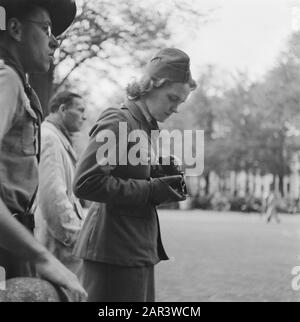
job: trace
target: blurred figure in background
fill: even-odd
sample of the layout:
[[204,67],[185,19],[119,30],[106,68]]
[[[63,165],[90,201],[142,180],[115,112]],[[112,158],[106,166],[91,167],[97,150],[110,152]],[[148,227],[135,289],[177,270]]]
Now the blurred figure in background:
[[80,260],[72,255],[73,247],[77,239],[82,226],[84,217],[80,202],[73,193],[72,186],[77,158],[76,154],[72,146],[72,134],[80,131],[86,118],[85,113],[85,105],[82,97],[69,91],[63,91],[54,96],[50,102],[49,107],[50,114],[42,124],[41,135],[42,140],[41,159],[39,169],[39,179],[38,206],[36,213],[37,228],[36,233],[37,238],[66,266],[75,273],[78,271]]
[[266,212],[267,220],[266,218],[267,223],[271,222],[272,218],[278,223],[280,223],[280,219],[278,213],[278,209],[280,201],[280,193],[274,189],[271,189],[271,190],[266,200]]

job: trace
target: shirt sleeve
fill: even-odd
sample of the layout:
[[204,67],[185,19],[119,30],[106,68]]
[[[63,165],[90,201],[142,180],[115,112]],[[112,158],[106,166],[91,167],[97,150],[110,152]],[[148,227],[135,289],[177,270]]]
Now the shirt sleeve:
[[4,67],[5,68],[0,68],[0,111],[1,115],[0,120],[0,146],[1,146],[3,138],[7,132],[8,132],[12,125],[13,121],[19,102],[19,96],[20,86],[18,78],[14,71],[8,68]]
[[[75,194],[78,198],[84,199],[96,202],[111,203],[126,205],[143,205],[149,203],[151,192],[151,185],[149,181],[145,179],[124,179],[113,175],[115,166],[101,165],[102,161],[97,158],[97,152],[104,143],[99,142],[98,134],[110,131],[115,134],[116,141],[111,148],[115,148],[115,151],[119,151],[119,122],[128,122],[120,109],[110,109],[106,110],[98,122],[95,128],[88,146],[81,158],[76,172],[73,186]],[[123,156],[119,155],[119,159]]]

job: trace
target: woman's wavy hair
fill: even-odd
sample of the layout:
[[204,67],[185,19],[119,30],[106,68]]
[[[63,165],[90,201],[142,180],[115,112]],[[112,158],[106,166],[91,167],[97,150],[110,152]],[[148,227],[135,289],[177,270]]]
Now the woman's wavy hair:
[[[166,78],[163,78],[159,79],[153,78],[147,75],[145,75],[139,80],[134,80],[130,83],[128,84],[126,89],[127,97],[128,99],[133,101],[137,100],[153,91],[154,89],[159,88],[165,85],[169,84],[174,83]],[[197,86],[195,81],[194,81],[191,77],[187,83],[190,87],[191,91],[192,90],[196,89]]]

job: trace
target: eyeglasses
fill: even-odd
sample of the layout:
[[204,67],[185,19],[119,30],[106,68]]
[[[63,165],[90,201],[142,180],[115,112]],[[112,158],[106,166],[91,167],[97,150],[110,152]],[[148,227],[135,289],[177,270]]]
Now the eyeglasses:
[[52,33],[52,27],[49,23],[45,23],[31,20],[22,20],[23,22],[27,22],[35,24],[41,26],[42,30],[45,32],[48,37],[51,37]]

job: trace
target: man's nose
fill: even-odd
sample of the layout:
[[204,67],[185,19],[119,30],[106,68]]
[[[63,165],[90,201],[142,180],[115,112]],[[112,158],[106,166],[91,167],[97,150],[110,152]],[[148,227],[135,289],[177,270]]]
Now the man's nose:
[[55,36],[52,34],[50,37],[50,41],[49,46],[53,51],[57,49],[59,47],[59,43]]

